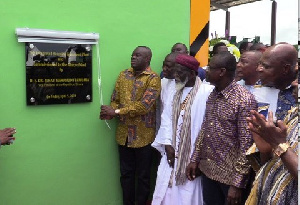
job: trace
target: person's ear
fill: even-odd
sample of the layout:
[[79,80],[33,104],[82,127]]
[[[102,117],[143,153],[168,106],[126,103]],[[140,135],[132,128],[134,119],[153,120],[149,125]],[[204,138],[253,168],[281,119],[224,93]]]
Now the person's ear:
[[151,60],[151,56],[150,55],[146,55],[145,58],[145,62],[149,63],[150,65]]
[[287,63],[283,65],[283,75],[288,75],[289,72],[293,69],[295,68],[292,68],[290,64]]
[[151,60],[150,56],[147,56],[146,60],[147,59],[146,61],[148,61],[146,62],[150,64]]
[[227,70],[225,69],[227,68],[220,68],[220,76],[224,76],[225,75]]

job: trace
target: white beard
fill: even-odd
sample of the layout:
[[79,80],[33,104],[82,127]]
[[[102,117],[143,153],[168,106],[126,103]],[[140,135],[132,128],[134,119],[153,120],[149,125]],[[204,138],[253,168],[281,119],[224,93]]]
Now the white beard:
[[175,85],[176,92],[181,91],[185,86],[188,81],[188,78],[187,78],[183,81],[185,82],[176,82]]

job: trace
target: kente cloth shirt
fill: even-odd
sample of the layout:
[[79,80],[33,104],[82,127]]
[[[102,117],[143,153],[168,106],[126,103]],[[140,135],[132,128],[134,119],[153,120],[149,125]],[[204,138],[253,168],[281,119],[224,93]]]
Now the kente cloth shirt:
[[276,114],[277,120],[283,120],[287,114],[290,109],[294,106],[296,105],[296,101],[293,95],[293,88],[294,87],[290,86],[285,89],[280,91],[278,95],[277,107]]
[[[255,86],[255,87],[255,88],[253,93],[258,103],[258,109],[259,113],[264,115],[267,118],[268,111],[271,111],[276,114],[272,116],[274,121],[283,120],[287,116],[290,109],[296,106],[296,101],[293,95],[293,88],[291,85],[282,90],[277,89],[273,87]],[[263,165],[261,163],[259,151],[255,143],[251,147],[246,153],[247,157],[251,164],[252,168],[256,171]]]
[[[275,156],[264,164],[258,171],[250,193],[247,200],[245,204],[248,205],[267,205],[265,204],[280,205],[286,204],[293,205],[298,205],[298,179],[293,177],[283,162],[280,157]],[[291,108],[286,115],[284,122],[287,126],[287,140],[289,143],[291,148],[298,156],[298,131],[299,133],[298,124],[298,109],[296,106]]]
[[254,96],[242,86],[233,81],[230,85],[220,92],[217,92],[215,88],[207,99],[205,118],[196,143],[196,147],[190,161],[199,163],[200,170],[210,179],[229,185],[241,188],[245,188],[248,179],[248,175],[250,167],[245,155],[246,152],[253,143],[252,135],[249,129],[246,121],[246,117],[250,116],[250,110],[257,110],[257,105]]
[[115,88],[111,97],[111,105],[113,109],[119,109],[119,122],[117,127],[116,140],[119,145],[125,145],[127,140],[127,146],[135,148],[143,147],[153,142],[155,137],[155,123],[156,101],[159,96],[161,87],[161,80],[159,76],[148,67],[147,69],[137,76],[134,76],[134,72],[133,68],[125,69],[127,70],[121,72],[116,82]]

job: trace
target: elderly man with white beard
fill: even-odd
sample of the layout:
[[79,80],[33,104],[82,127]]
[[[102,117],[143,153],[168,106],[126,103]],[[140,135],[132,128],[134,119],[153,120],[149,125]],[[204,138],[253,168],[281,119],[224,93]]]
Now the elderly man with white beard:
[[213,85],[202,84],[200,79],[197,75],[197,71],[200,63],[193,57],[185,54],[178,54],[175,60],[174,68],[175,70],[175,91],[169,93],[175,97],[168,97],[169,100],[164,107],[162,114],[162,118],[161,126],[155,140],[151,145],[161,152],[162,157],[158,168],[156,184],[152,204],[154,205],[158,204],[187,205],[199,205],[203,204],[202,193],[201,176],[192,181],[187,180],[185,173],[186,166],[188,165],[194,146],[195,141],[199,133],[205,112],[206,101],[213,88]]

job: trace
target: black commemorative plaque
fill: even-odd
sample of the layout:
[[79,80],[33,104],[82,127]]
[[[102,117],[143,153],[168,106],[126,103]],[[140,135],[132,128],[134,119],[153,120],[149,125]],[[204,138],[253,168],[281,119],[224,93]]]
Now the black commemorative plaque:
[[90,102],[92,101],[92,49],[91,45],[71,44],[39,43],[26,43],[26,91],[27,105],[67,104]]

